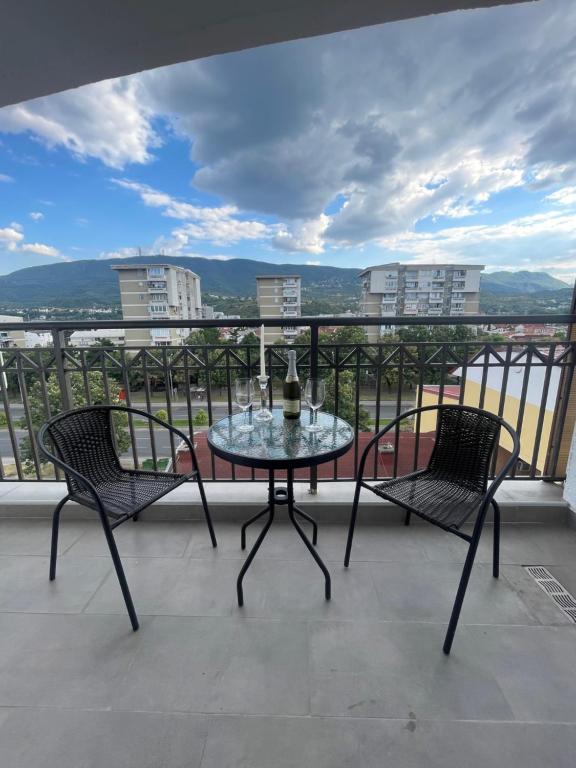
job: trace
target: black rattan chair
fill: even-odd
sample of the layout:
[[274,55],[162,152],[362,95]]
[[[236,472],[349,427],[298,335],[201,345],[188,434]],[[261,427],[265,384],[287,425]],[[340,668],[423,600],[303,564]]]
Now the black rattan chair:
[[[488,507],[492,505],[494,512],[493,575],[497,579],[499,572],[500,509],[493,496],[507,473],[517,460],[519,453],[519,441],[515,431],[501,418],[486,411],[466,406],[450,405],[433,405],[418,408],[405,412],[388,424],[373,437],[364,450],[359,464],[344,563],[348,568],[361,488],[365,488],[406,510],[405,524],[409,525],[412,513],[467,541],[469,547],[451,616],[443,648],[447,655],[450,651]],[[371,486],[363,480],[364,469],[368,454],[381,438],[404,419],[432,410],[438,411],[435,442],[427,468]],[[502,427],[508,432],[512,441],[512,452],[507,460],[488,487],[488,478]],[[476,515],[472,534],[461,532],[461,526]]]
[[[138,621],[112,531],[128,519],[137,520],[140,512],[172,490],[190,479],[197,482],[201,500],[212,543],[216,548],[216,540],[193,445],[184,433],[146,412],[135,408],[111,405],[100,405],[76,409],[59,414],[43,425],[38,434],[38,446],[46,457],[64,472],[69,493],[60,501],[53,514],[50,566],[50,580],[55,579],[60,511],[69,499],[97,511],[101,521],[133,629],[138,630]],[[130,413],[157,423],[179,437],[189,448],[192,464],[192,472],[188,474],[124,469],[121,465],[114,444],[112,419],[114,412]]]

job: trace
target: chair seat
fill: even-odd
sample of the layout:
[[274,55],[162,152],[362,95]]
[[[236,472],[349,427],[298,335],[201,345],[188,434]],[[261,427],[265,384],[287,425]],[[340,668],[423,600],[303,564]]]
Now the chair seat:
[[[186,481],[196,476],[196,472],[185,474],[131,470],[119,470],[112,475],[93,483],[101,499],[107,514],[114,518],[118,518],[133,515],[146,507]],[[85,506],[97,509],[97,505],[92,495],[87,492],[77,492],[71,495],[71,499]]]
[[376,494],[424,518],[445,528],[459,529],[466,520],[479,509],[485,494],[460,482],[453,476],[448,477],[444,474],[428,470],[415,473],[383,482],[369,488]]

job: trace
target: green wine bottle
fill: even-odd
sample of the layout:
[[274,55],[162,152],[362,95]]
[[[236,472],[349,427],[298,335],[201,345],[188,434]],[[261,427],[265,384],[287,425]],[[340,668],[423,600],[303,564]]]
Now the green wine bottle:
[[292,350],[288,352],[288,369],[286,378],[283,387],[283,414],[286,419],[299,419],[301,410],[301,389],[296,367],[296,352]]

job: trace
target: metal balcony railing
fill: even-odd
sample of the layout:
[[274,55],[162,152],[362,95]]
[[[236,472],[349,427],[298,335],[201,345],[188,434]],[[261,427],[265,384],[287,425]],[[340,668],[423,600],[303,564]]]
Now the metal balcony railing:
[[[359,343],[320,337],[321,326],[341,328],[380,326],[382,318],[309,318],[235,320],[243,329],[261,326],[307,329],[307,340],[297,337],[294,344],[277,344],[266,347],[266,369],[271,376],[270,405],[279,404],[289,349],[295,349],[302,384],[309,375],[326,378],[328,395],[325,407],[348,420],[355,428],[356,444],[348,455],[315,471],[300,470],[296,479],[308,481],[314,489],[318,480],[352,480],[360,453],[372,434],[406,409],[434,402],[456,402],[485,408],[502,416],[518,431],[522,443],[521,462],[512,470],[511,478],[559,480],[558,457],[575,367],[576,341],[497,342],[474,338],[463,341],[398,341],[387,336],[377,343]],[[265,480],[258,471],[233,467],[212,457],[205,442],[207,426],[233,410],[234,378],[259,374],[259,346],[239,342],[152,347],[72,347],[67,340],[73,330],[93,328],[187,328],[190,332],[201,328],[230,327],[230,320],[104,321],[40,322],[2,325],[2,331],[50,331],[54,342],[52,348],[11,348],[0,351],[0,480],[36,481],[54,479],[52,467],[41,462],[34,435],[43,421],[63,409],[100,402],[124,402],[156,413],[192,435],[205,480]],[[416,470],[430,453],[435,425],[420,421],[407,423],[388,434],[369,459],[370,473],[374,480]],[[170,437],[133,417],[117,427],[118,446],[126,465],[149,468],[185,465],[187,458]],[[386,325],[444,327],[521,324],[526,316],[467,317],[385,317]],[[574,315],[530,317],[530,322],[572,325],[576,320]],[[505,459],[507,447],[503,441],[496,463]]]

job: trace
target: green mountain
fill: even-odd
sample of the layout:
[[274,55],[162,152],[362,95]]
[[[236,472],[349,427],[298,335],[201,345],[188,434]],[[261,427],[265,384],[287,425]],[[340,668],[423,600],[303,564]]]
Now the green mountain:
[[513,272],[505,271],[493,272],[481,275],[481,294],[523,295],[565,289],[568,287],[566,283],[543,272],[517,271]]
[[[0,277],[0,306],[7,309],[33,309],[41,307],[55,307],[66,309],[95,306],[110,307],[120,304],[117,274],[110,268],[115,265],[163,263],[190,268],[201,277],[203,296],[212,295],[205,301],[234,314],[254,314],[253,301],[242,307],[247,298],[255,298],[257,275],[285,275],[297,273],[302,276],[303,300],[305,311],[312,313],[355,309],[360,293],[359,270],[322,266],[284,264],[280,265],[246,259],[233,259],[226,261],[187,257],[148,256],[122,259],[74,261],[26,268]],[[481,276],[481,304],[484,312],[510,312],[514,306],[522,313],[538,310],[564,312],[572,290],[563,282],[543,272],[512,272],[502,271]]]
[[114,259],[77,261],[25,268],[0,277],[0,305],[7,307],[68,307],[109,306],[120,302],[117,273],[110,268],[114,265],[161,263],[186,267],[197,273],[201,277],[203,294],[233,297],[256,296],[256,275],[285,275],[297,273],[302,276],[303,289],[309,297],[351,297],[359,295],[358,269],[303,265],[275,264],[244,259],[233,259],[228,261],[212,260],[200,258],[156,256],[152,257],[136,257],[119,261]]

